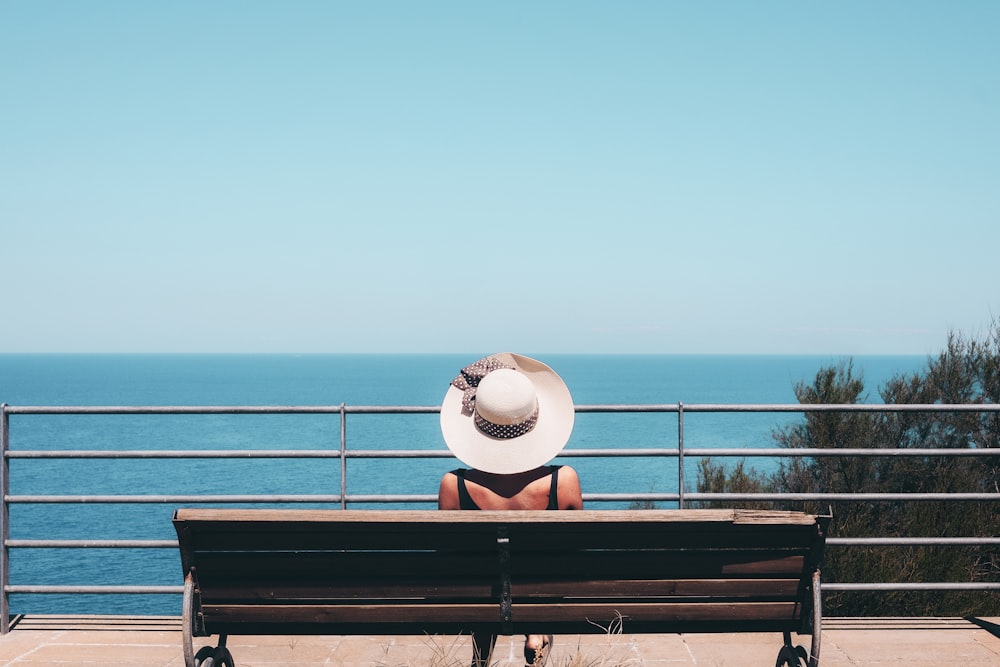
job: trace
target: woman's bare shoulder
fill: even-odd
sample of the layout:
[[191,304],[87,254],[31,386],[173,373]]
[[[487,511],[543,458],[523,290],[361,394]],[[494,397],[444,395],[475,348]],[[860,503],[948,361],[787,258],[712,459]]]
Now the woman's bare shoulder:
[[460,509],[460,503],[458,491],[457,475],[452,471],[444,474],[439,485],[438,498],[438,509]]
[[575,469],[568,465],[560,467],[558,482],[558,496],[560,509],[583,509],[583,504],[582,491],[579,477]]

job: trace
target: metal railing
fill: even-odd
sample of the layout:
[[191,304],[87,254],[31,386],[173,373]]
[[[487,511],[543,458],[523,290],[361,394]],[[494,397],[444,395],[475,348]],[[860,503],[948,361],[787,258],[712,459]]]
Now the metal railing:
[[[10,616],[9,597],[14,594],[182,594],[182,585],[47,585],[10,582],[10,550],[17,549],[177,549],[177,540],[153,539],[10,539],[11,505],[76,504],[327,504],[343,509],[356,504],[390,503],[437,504],[435,494],[348,494],[348,460],[389,459],[452,458],[447,449],[352,449],[348,447],[347,416],[437,414],[439,406],[141,406],[11,406],[3,403],[0,407],[0,590],[0,633],[7,633]],[[736,448],[698,448],[685,446],[685,414],[694,413],[923,412],[1000,413],[1000,405],[880,404],[674,404],[648,405],[577,405],[576,413],[675,413],[677,417],[677,447],[565,449],[559,458],[604,458],[641,457],[677,460],[676,493],[584,493],[586,503],[676,503],[680,509],[691,503],[755,501],[947,501],[1000,502],[999,493],[706,493],[686,491],[685,459],[703,457],[802,457],[999,457],[998,450],[970,448]],[[10,461],[55,459],[326,459],[340,462],[340,490],[333,494],[171,494],[125,495],[103,494],[18,494],[10,485]],[[339,421],[339,445],[325,449],[104,449],[10,449],[10,415],[336,415]],[[1000,537],[873,537],[829,538],[827,544],[834,547],[871,546],[969,546],[1000,545]],[[1000,590],[1000,582],[842,582],[823,584],[826,591],[943,590]]]

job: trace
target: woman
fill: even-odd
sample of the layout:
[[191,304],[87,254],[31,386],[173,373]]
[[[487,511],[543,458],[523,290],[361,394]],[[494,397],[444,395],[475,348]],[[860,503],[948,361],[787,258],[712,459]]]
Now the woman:
[[[510,353],[503,353],[481,359],[467,367],[452,381],[441,407],[441,428],[446,443],[456,457],[468,466],[446,473],[441,481],[438,496],[439,510],[574,510],[584,508],[578,475],[572,467],[545,465],[565,447],[573,427],[575,411],[570,393],[562,379],[546,365],[534,359]],[[524,654],[527,665],[540,667],[547,661],[553,641],[552,635],[530,634],[525,636]],[[487,665],[497,636],[473,633],[473,667]]]

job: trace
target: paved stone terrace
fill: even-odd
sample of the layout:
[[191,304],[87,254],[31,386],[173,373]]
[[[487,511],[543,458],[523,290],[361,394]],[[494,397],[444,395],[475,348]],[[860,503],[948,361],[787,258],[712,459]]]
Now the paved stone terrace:
[[[13,667],[74,666],[183,667],[179,617],[32,616],[16,619],[13,629],[0,640],[0,665]],[[936,667],[944,665],[1000,667],[1000,618],[971,619],[951,618],[825,618],[820,664],[824,667]],[[781,644],[780,634],[578,635],[558,635],[549,665],[553,667],[677,667],[690,665],[724,667],[772,667]],[[328,636],[278,637],[231,637],[228,643],[238,667],[311,666],[406,667],[465,667],[470,649],[466,637]],[[496,667],[520,666],[521,641],[502,637],[497,645]],[[798,641],[808,648],[811,639],[806,635]]]

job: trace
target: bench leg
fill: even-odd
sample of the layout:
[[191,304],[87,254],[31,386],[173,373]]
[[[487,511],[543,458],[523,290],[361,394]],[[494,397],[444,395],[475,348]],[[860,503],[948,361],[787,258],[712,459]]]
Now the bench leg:
[[230,651],[225,647],[226,635],[221,635],[219,645],[214,648],[210,646],[206,646],[199,650],[194,657],[194,667],[236,667]]
[[818,667],[821,641],[822,625],[822,612],[820,582],[820,571],[813,572],[812,582],[813,604],[812,635],[811,654],[802,646],[793,646],[790,632],[784,632],[784,645],[779,653],[776,663],[776,667]]
[[473,654],[472,661],[472,667],[487,667],[493,663],[493,654],[497,638],[497,635],[488,633],[476,632],[471,633]]
[[780,651],[774,667],[805,667],[809,657],[804,647],[792,645],[790,633],[786,631],[784,634],[784,644]]
[[194,581],[192,574],[188,573],[185,577],[182,608],[182,643],[185,667],[195,667],[195,656],[193,647]]
[[235,667],[232,655],[226,647],[227,636],[222,634],[217,647],[204,646],[195,654],[194,649],[194,577],[189,573],[185,578],[185,584],[183,596],[182,628],[182,638],[185,667]]

